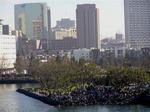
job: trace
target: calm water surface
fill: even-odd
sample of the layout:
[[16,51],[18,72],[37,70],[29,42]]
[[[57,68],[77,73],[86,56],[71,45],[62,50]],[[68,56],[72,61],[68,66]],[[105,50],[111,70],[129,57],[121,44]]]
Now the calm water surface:
[[80,107],[62,108],[56,108],[45,104],[39,101],[23,95],[16,92],[14,91],[18,88],[25,87],[33,87],[38,85],[25,84],[21,85],[11,84],[9,85],[0,85],[0,112],[150,112],[150,107],[138,105],[139,106],[96,106]]

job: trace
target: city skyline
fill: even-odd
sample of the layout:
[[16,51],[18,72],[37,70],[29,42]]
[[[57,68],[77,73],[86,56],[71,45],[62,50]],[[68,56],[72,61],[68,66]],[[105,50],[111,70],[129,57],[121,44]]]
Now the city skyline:
[[[33,1],[25,0],[1,0],[0,3],[1,10],[0,11],[0,18],[4,19],[4,22],[2,23],[7,23],[11,25],[14,29],[14,21],[13,17],[14,11],[14,6],[15,4],[35,2],[46,2],[51,9],[52,25],[52,27],[54,27],[56,23],[56,21],[61,19],[62,18],[70,18],[75,20],[76,16],[75,11],[77,7],[77,4],[91,3],[95,3],[97,7],[100,11],[100,30],[101,38],[114,36],[116,32],[123,33],[124,35],[124,13],[123,0],[112,0],[114,1],[106,0],[81,0],[83,1],[75,0],[62,0],[64,1],[57,0],[53,1],[55,0],[31,0]],[[12,16],[8,16],[8,12],[10,15]],[[70,10],[65,10],[68,9]],[[60,12],[61,10],[61,14]]]

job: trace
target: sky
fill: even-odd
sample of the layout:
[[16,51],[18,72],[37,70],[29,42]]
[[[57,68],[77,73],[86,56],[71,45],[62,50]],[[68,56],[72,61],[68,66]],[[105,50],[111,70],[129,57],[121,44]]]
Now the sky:
[[13,29],[14,27],[14,4],[25,3],[45,2],[46,2],[51,9],[52,27],[55,26],[57,20],[59,20],[62,18],[70,18],[75,20],[76,16],[76,5],[78,4],[91,3],[95,3],[97,8],[99,8],[100,16],[100,32],[101,38],[112,37],[116,36],[115,35],[115,33],[123,33],[124,35],[124,6],[123,1],[125,0],[0,0],[0,18],[4,20],[3,22],[4,24],[8,24],[12,26]]

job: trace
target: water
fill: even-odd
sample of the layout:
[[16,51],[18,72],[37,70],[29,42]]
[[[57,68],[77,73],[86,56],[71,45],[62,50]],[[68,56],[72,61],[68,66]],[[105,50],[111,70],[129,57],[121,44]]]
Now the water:
[[33,87],[38,85],[25,84],[21,85],[11,84],[9,85],[0,85],[0,112],[150,112],[150,107],[138,105],[134,106],[95,106],[79,107],[61,108],[56,108],[45,104],[39,101],[26,96],[15,92],[16,89],[22,87]]

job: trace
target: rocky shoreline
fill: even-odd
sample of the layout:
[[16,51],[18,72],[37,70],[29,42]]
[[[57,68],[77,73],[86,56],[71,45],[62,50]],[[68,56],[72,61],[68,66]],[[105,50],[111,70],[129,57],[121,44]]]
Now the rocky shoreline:
[[58,102],[54,101],[51,99],[45,96],[41,96],[37,94],[30,92],[24,89],[17,89],[16,92],[23,94],[30,97],[38,100],[46,104],[48,104],[52,106],[57,106],[60,104]]
[[44,95],[44,92],[40,91],[36,94],[36,92],[33,93],[33,92],[23,89],[18,89],[17,92],[24,94],[31,97],[39,100],[50,105],[55,106],[78,106],[95,105],[99,104],[104,105],[119,105],[138,104],[143,104],[141,103],[145,101],[141,100],[147,95],[149,90],[147,85],[134,86],[136,85],[133,86],[128,86],[121,89],[116,89],[112,87],[104,86],[95,86],[97,87],[91,86],[85,87],[77,89],[69,93],[63,94],[65,93],[56,92],[58,93],[47,95],[49,96]]

